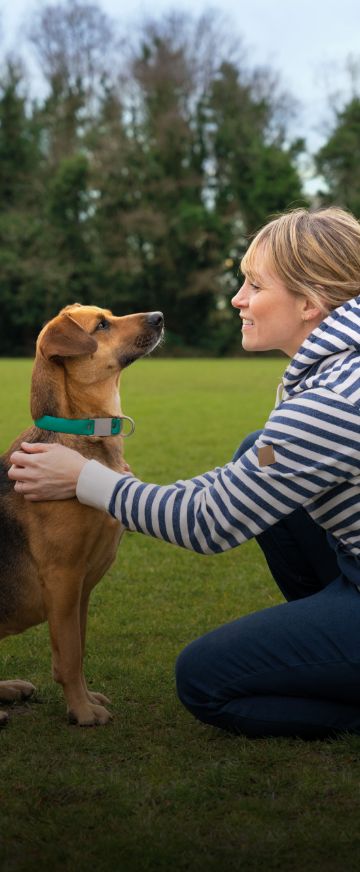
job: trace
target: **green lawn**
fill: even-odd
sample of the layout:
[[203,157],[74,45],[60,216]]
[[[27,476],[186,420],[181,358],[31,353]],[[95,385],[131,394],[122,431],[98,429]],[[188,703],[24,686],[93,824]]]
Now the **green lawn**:
[[[172,667],[178,652],[189,640],[228,619],[281,601],[255,542],[229,553],[209,559],[131,533],[124,537],[115,565],[93,594],[90,610],[86,670],[90,685],[112,697],[114,721],[105,728],[85,729],[67,726],[63,694],[50,678],[50,652],[46,625],[2,642],[2,677],[22,677],[33,681],[38,689],[36,701],[11,710],[10,724],[0,735],[2,750],[0,793],[0,870],[37,870],[150,872],[221,870],[301,872],[305,870],[358,870],[360,865],[360,835],[359,831],[360,737],[346,737],[327,743],[280,739],[254,741],[233,737],[195,722],[176,700]],[[138,363],[123,374],[122,410],[136,419],[136,433],[127,444],[126,457],[140,478],[162,482],[190,476],[227,461],[245,433],[262,425],[270,409],[286,361],[276,359],[166,361],[155,358]],[[28,403],[31,362],[1,360],[0,373],[2,450],[29,421]]]

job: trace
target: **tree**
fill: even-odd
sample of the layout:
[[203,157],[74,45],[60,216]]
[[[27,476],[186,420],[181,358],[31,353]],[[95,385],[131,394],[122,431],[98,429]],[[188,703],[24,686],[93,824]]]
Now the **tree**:
[[[195,117],[197,110],[197,86],[189,53],[185,21],[177,16],[159,24],[151,23],[145,27],[132,58],[122,105],[113,98],[111,115],[108,102],[105,143],[103,138],[103,161],[106,154],[106,142],[110,140],[112,153],[111,167],[96,184],[99,191],[96,216],[106,248],[110,240],[117,269],[113,271],[114,286],[127,290],[130,305],[143,308],[164,308],[168,331],[175,341],[196,345],[206,333],[206,325],[217,287],[216,273],[222,256],[223,232],[215,214],[208,209],[204,197],[205,162],[206,156],[201,138],[201,127]],[[116,233],[118,250],[115,255]]]
[[341,110],[336,111],[334,128],[327,141],[316,156],[317,171],[323,175],[328,191],[320,191],[320,197],[324,204],[331,202],[351,210],[360,219],[360,98],[354,95],[348,104]]
[[29,38],[35,50],[44,77],[54,92],[78,92],[89,97],[96,94],[104,78],[111,77],[116,45],[116,30],[112,21],[96,4],[85,0],[65,0],[55,4],[49,4],[39,10],[32,22],[29,32]]
[[0,257],[2,317],[0,327],[0,342],[3,353],[18,351],[28,344],[34,322],[39,321],[40,316],[38,289],[40,260],[39,253],[42,226],[41,217],[41,199],[42,193],[39,178],[41,159],[38,128],[26,110],[25,74],[20,64],[8,59],[0,83]]
[[105,303],[102,292],[104,281],[103,260],[97,238],[94,217],[96,205],[96,158],[93,151],[95,136],[94,131],[101,126],[101,106],[114,72],[112,65],[117,38],[113,24],[97,5],[86,0],[66,0],[42,7],[32,22],[29,37],[47,84],[47,93],[43,102],[36,107],[34,114],[41,129],[43,158],[42,179],[46,192],[46,201],[44,213],[45,230],[42,240],[42,258],[44,273],[52,278],[45,292],[47,318],[52,316],[58,307],[75,301]]
[[42,123],[46,130],[46,146],[49,163],[53,168],[63,157],[70,155],[82,145],[92,119],[97,115],[99,100],[108,81],[115,75],[115,51],[118,44],[115,28],[111,20],[97,5],[86,0],[66,0],[42,7],[32,21],[28,36],[48,88],[41,114]]
[[294,204],[304,204],[305,200],[302,191],[299,174],[294,163],[294,158],[304,145],[301,141],[289,148],[284,144],[284,132],[273,124],[275,107],[271,105],[269,95],[258,93],[258,82],[255,76],[255,82],[241,74],[233,65],[224,62],[213,82],[208,103],[213,156],[216,171],[214,175],[214,191],[217,207],[224,216],[233,216],[237,221],[241,220],[245,234],[251,234],[263,224],[273,212],[283,210]]
[[163,308],[167,322],[168,350],[174,345],[223,354],[230,348],[237,325],[228,315],[227,298],[235,286],[238,263],[250,233],[272,213],[303,201],[295,157],[299,145],[288,145],[285,130],[290,107],[267,70],[246,70],[240,61],[238,36],[228,36],[218,14],[208,12],[198,18],[174,13],[141,26],[115,59],[114,49],[119,43],[114,26],[96,4],[87,0],[64,0],[42,6],[31,25],[31,41],[46,81],[46,97],[29,104],[20,72],[10,67],[0,89],[0,262],[3,278],[1,297],[6,318],[2,339],[3,348],[29,344],[45,319],[54,315],[60,306],[76,301],[106,305],[118,313]]
[[39,145],[35,128],[26,112],[26,95],[24,87],[24,68],[18,63],[8,59],[0,84],[0,210],[11,208],[21,200],[23,203],[31,199],[31,180],[36,170],[39,157]]

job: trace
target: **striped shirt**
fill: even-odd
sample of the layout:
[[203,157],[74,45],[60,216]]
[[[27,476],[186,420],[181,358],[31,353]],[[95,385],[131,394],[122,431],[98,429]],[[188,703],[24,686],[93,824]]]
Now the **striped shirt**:
[[[188,480],[181,480],[166,486],[143,483],[131,475],[120,475],[91,460],[84,466],[78,482],[77,494],[80,501],[108,511],[128,529],[141,532],[203,554],[223,552],[255,536],[301,506],[307,510],[314,520],[333,535],[344,554],[360,556],[360,296],[335,310],[310,334],[288,366],[282,380],[282,398],[271,414],[258,440],[238,460]],[[259,450],[271,446],[267,453]]]

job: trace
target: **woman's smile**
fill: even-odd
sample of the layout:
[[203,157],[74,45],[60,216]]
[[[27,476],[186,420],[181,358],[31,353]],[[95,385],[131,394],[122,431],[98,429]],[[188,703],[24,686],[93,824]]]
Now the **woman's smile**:
[[240,313],[240,317],[242,320],[242,331],[247,330],[252,328],[256,325],[254,325],[254,321],[250,320],[244,316]]

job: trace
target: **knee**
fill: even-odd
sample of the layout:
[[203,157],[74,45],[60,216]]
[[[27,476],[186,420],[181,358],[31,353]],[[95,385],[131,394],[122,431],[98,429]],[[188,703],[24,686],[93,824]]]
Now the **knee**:
[[205,665],[206,655],[204,656],[203,646],[201,644],[202,640],[198,639],[189,644],[179,655],[176,662],[175,671],[177,693],[179,698],[183,705],[197,717],[199,717],[201,712],[211,703],[211,694],[209,694],[209,675]]
[[233,462],[239,459],[249,448],[253,446],[256,440],[258,439],[262,432],[262,430],[257,430],[252,432],[245,437],[238,448],[234,454],[233,458]]
[[204,723],[215,725],[218,723],[218,716],[224,701],[223,697],[224,683],[223,669],[214,650],[214,635],[217,631],[213,631],[190,643],[180,654],[176,663],[176,686],[179,699],[182,703],[193,716]]

